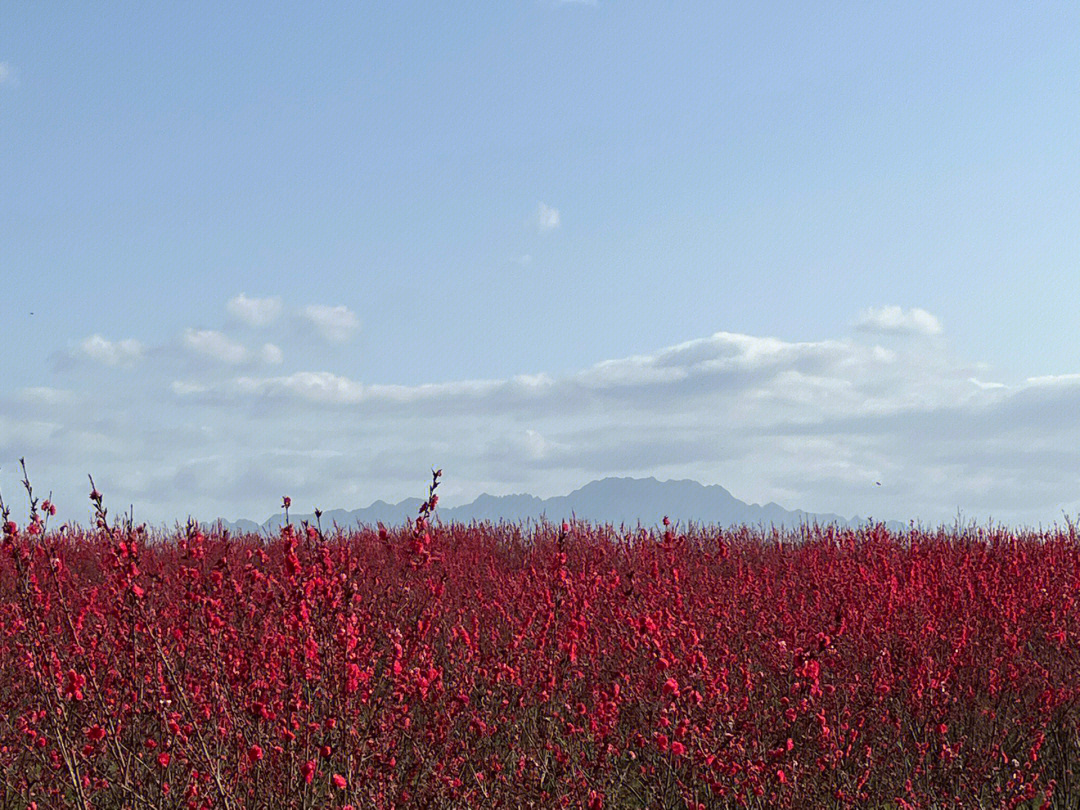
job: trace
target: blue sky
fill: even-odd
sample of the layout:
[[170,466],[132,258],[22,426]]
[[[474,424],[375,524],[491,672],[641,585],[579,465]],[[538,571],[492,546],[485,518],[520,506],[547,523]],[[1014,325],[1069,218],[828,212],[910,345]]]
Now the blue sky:
[[[13,459],[25,454],[41,480],[79,505],[85,471],[156,520],[187,514],[264,517],[285,488],[328,508],[416,494],[430,463],[448,467],[448,497],[464,501],[481,491],[559,494],[603,474],[686,476],[725,485],[740,497],[811,509],[944,519],[956,512],[1044,521],[1080,504],[1079,452],[1072,452],[1080,298],[1080,10],[1073,4],[658,4],[529,0],[478,4],[7,4],[0,29],[0,310],[6,334],[0,367],[0,488],[10,492]],[[490,388],[523,377],[546,380],[528,395]],[[626,369],[675,368],[684,376],[625,378]],[[890,493],[864,488],[891,475]]]

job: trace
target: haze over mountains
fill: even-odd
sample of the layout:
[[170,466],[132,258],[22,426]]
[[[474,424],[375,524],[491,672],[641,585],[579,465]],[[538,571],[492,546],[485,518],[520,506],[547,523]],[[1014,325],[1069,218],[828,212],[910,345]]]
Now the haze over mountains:
[[[775,503],[749,504],[736,498],[720,485],[707,486],[692,480],[659,481],[652,477],[643,479],[610,477],[591,482],[567,495],[543,499],[527,494],[496,496],[482,494],[469,504],[437,510],[439,519],[445,522],[499,521],[520,522],[545,518],[554,522],[573,517],[595,523],[655,526],[665,515],[674,520],[699,524],[769,526],[792,528],[808,523],[858,526],[866,521],[858,516],[848,519],[836,514],[809,513],[802,510],[787,510]],[[336,509],[323,511],[322,526],[327,527],[336,524],[344,528],[365,524],[400,524],[416,515],[422,499],[410,498],[395,504],[377,500],[368,507],[352,510]],[[277,531],[284,522],[284,513],[278,513],[259,524],[252,521],[221,522],[235,532]],[[314,520],[313,515],[292,513],[292,521]],[[892,522],[890,528],[903,528],[903,524]]]

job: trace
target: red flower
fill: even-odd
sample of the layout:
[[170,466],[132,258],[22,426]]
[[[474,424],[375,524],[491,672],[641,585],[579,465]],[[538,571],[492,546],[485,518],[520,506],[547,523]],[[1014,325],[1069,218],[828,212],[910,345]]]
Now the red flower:
[[253,762],[261,761],[264,755],[263,749],[258,745],[253,745],[248,751],[248,758]]
[[63,693],[66,698],[70,700],[80,701],[84,699],[82,688],[86,682],[86,677],[73,670],[69,670],[66,675],[63,689]]
[[305,784],[310,784],[313,780],[316,767],[314,760],[306,760],[301,767],[301,774]]
[[163,769],[168,767],[172,758],[168,752],[162,752],[157,756],[157,761],[159,765]]
[[332,780],[335,786],[340,789],[345,789],[347,785],[347,781],[344,776],[335,773],[332,777]]

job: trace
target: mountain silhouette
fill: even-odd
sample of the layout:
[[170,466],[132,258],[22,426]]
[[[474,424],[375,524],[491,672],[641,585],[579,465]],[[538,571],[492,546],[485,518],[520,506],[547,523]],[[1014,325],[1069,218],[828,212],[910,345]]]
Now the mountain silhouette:
[[[656,526],[665,515],[676,521],[725,526],[740,525],[791,528],[810,523],[855,527],[866,522],[858,516],[848,519],[836,514],[788,510],[773,502],[762,505],[741,501],[720,485],[707,486],[692,480],[667,480],[610,477],[591,482],[566,495],[543,499],[527,494],[497,496],[482,494],[469,504],[437,509],[437,517],[444,522],[523,522],[544,519],[555,522],[572,517],[592,523]],[[343,528],[373,524],[399,525],[416,515],[422,499],[411,498],[392,505],[380,500],[367,507],[353,510],[336,509],[323,511],[321,520],[324,528],[337,525]],[[284,513],[278,513],[260,524],[251,521],[221,522],[223,526],[237,532],[276,532],[284,523]],[[292,522],[314,521],[314,515],[293,513]],[[903,523],[889,522],[890,528],[904,528]]]

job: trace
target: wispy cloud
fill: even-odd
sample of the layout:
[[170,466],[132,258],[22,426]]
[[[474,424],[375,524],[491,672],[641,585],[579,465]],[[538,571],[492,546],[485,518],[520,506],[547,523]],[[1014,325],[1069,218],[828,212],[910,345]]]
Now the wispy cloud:
[[921,308],[913,308],[905,310],[898,306],[875,307],[864,309],[855,325],[860,331],[888,334],[905,334],[929,336],[941,334],[943,330],[939,320],[932,314]]
[[535,216],[536,226],[541,233],[549,232],[558,228],[561,223],[560,213],[558,209],[550,206],[541,201],[538,206]]
[[248,350],[241,344],[231,339],[222,333],[214,330],[198,330],[188,328],[183,334],[183,344],[188,351],[196,355],[212,359],[221,363],[232,365],[238,365],[245,362],[249,359]]
[[0,85],[5,84],[16,84],[16,78],[14,70],[8,62],[0,62]]
[[439,402],[451,404],[457,399],[476,400],[509,385],[504,381],[472,380],[411,386],[379,384],[367,385],[344,376],[322,371],[302,371],[283,376],[267,377],[239,377],[232,383],[219,386],[219,393],[224,396],[237,395],[241,397],[252,395],[279,398],[293,398],[311,403],[337,405],[404,405],[422,402]]
[[127,366],[132,365],[142,359],[144,352],[144,347],[138,340],[130,339],[115,341],[105,338],[97,333],[84,339],[73,353],[75,357],[89,360],[109,366]]
[[178,396],[185,397],[206,392],[206,386],[196,383],[180,380],[175,380],[170,385],[170,390]]
[[356,315],[344,305],[333,306],[319,305],[308,305],[301,313],[302,319],[312,326],[326,341],[339,343],[347,341],[359,330],[360,322]]
[[18,398],[27,403],[43,405],[54,405],[67,403],[73,401],[74,397],[71,391],[63,389],[41,386],[21,389],[18,393]]
[[235,319],[249,326],[258,327],[266,326],[277,320],[282,310],[282,303],[280,297],[249,298],[243,292],[228,301],[227,310]]

